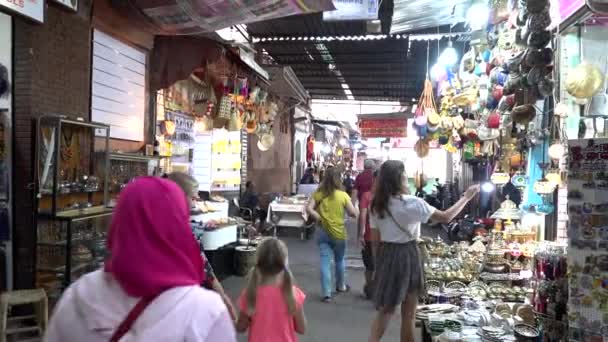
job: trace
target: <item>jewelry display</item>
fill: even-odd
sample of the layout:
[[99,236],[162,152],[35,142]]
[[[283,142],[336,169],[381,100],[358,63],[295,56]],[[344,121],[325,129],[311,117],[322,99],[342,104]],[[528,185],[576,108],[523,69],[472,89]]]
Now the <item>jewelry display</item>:
[[37,140],[35,155],[36,164],[35,177],[37,211],[35,215],[36,233],[36,287],[45,288],[51,301],[57,299],[65,288],[81,275],[98,268],[103,263],[106,253],[106,235],[113,209],[108,207],[109,141],[109,126],[101,124],[72,120],[59,116],[41,116],[37,122]]

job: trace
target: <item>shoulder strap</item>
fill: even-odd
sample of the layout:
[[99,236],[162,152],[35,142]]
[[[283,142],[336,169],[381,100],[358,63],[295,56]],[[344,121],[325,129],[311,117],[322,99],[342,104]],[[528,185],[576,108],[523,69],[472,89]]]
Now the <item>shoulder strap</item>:
[[143,312],[159,295],[154,296],[145,298],[142,298],[128,314],[126,318],[120,324],[110,339],[110,342],[117,342],[128,333],[132,326],[139,317]]
[[401,231],[408,235],[408,238],[413,240],[414,238],[409,230],[403,227],[396,219],[392,214],[389,208],[387,206],[386,210],[387,214]]

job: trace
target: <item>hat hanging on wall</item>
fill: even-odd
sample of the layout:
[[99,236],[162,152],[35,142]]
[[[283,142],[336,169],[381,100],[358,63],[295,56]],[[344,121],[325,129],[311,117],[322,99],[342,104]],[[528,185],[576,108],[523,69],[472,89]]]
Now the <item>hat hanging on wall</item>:
[[8,71],[7,67],[0,63],[0,98],[4,98],[8,96],[10,92],[10,85]]

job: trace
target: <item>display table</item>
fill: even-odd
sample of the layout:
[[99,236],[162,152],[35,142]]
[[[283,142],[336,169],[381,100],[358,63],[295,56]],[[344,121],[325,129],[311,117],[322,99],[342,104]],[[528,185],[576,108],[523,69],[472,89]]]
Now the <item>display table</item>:
[[[224,246],[237,242],[238,236],[238,229],[237,224],[229,224],[221,226],[214,230],[206,230],[200,233],[200,238],[206,252],[207,251],[216,250]],[[217,221],[228,217],[228,202],[213,202],[212,204],[214,211],[206,213],[195,214],[191,216],[191,222],[204,223],[213,220]]]
[[296,228],[301,230],[301,238],[304,239],[306,234],[306,230],[310,228],[306,224],[308,217],[306,210],[307,202],[301,201],[294,203],[280,203],[276,201],[271,203],[268,208],[267,222],[271,224],[275,227],[275,235],[278,227]]

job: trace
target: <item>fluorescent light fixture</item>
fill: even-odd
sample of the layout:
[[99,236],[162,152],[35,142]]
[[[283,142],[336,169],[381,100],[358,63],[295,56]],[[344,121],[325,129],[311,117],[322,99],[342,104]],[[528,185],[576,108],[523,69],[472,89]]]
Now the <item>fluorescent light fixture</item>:
[[447,46],[439,57],[438,62],[441,65],[450,67],[455,65],[458,61],[458,56],[456,50],[452,47],[452,43],[453,42],[449,41]]
[[349,88],[348,84],[344,83],[341,83],[341,87],[344,89],[349,89]]
[[490,14],[490,10],[486,2],[476,2],[471,6],[467,12],[467,21],[469,25],[473,31],[480,30],[487,26]]

